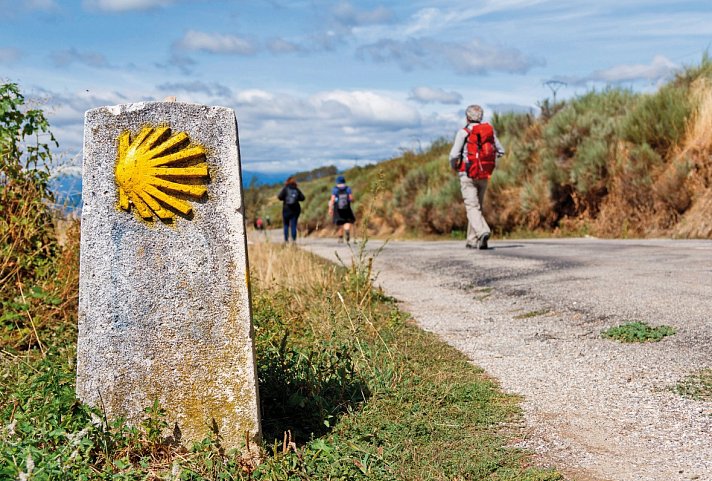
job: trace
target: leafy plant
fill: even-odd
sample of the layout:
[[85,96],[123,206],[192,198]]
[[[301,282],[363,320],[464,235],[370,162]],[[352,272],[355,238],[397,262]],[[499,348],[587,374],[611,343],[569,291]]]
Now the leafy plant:
[[712,369],[703,369],[698,372],[691,374],[677,384],[674,389],[679,395],[693,399],[707,401],[712,401]]
[[675,334],[675,329],[669,326],[663,325],[652,327],[643,322],[637,321],[620,325],[620,326],[610,328],[602,332],[603,337],[610,338],[629,343],[636,342],[655,342],[659,341],[665,337],[670,336]]
[[669,153],[671,149],[681,141],[687,127],[687,122],[693,112],[688,89],[667,85],[654,94],[643,96],[623,121],[621,128],[621,132],[623,139],[636,145],[648,145],[659,154],[664,156]]
[[542,309],[540,310],[530,311],[525,313],[514,316],[514,319],[527,319],[531,318],[545,315],[549,313],[551,311],[548,309]]
[[[53,198],[48,186],[51,155],[50,144],[57,144],[49,129],[49,125],[42,111],[37,109],[27,109],[24,97],[16,84],[1,84],[0,89],[0,306],[2,313],[0,320],[0,330],[14,331],[10,345],[17,347],[42,345],[37,333],[39,321],[35,322],[35,309],[52,295],[44,295],[56,272],[54,261],[59,252],[54,233],[53,223],[47,204]],[[49,143],[43,141],[47,137]]]

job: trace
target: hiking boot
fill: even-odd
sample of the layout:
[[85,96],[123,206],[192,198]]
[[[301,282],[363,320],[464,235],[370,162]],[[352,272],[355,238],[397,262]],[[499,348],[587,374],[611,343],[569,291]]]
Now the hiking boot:
[[490,233],[485,233],[477,239],[477,248],[481,250],[485,250],[488,249],[488,240],[490,236]]
[[468,249],[476,249],[478,248],[477,245],[469,244],[471,243],[466,243],[466,246],[464,246]]
[[342,242],[343,244],[343,237],[341,236],[339,236],[337,240],[337,243],[341,244]]

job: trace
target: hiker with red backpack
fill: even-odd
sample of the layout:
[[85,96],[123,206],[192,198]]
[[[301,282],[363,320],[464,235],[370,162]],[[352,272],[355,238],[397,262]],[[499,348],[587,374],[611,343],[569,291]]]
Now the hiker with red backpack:
[[466,117],[467,125],[457,131],[449,157],[450,167],[459,174],[460,186],[467,214],[468,224],[466,247],[474,249],[487,249],[491,232],[483,214],[483,204],[488,181],[496,165],[496,160],[504,154],[504,150],[497,138],[493,127],[488,123],[482,121],[483,115],[483,109],[478,105],[469,105],[466,110]]
[[351,226],[355,221],[355,216],[352,210],[351,205],[353,201],[353,194],[351,188],[346,185],[345,177],[341,175],[336,178],[336,184],[332,190],[332,194],[329,201],[329,215],[333,217],[333,221],[338,227],[337,235],[339,243],[343,242],[344,234],[347,243],[350,243],[350,234]]
[[305,196],[299,189],[295,178],[291,175],[286,181],[284,186],[276,197],[283,202],[283,208],[282,212],[283,220],[284,236],[285,242],[288,242],[290,231],[291,231],[292,242],[296,242],[297,232],[297,222],[301,212],[300,202],[305,200]]

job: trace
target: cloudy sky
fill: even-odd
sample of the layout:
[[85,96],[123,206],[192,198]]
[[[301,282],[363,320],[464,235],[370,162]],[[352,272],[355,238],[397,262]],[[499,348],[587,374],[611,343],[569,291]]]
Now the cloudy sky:
[[552,95],[550,80],[562,81],[557,96],[562,99],[611,85],[650,92],[681,68],[698,63],[712,42],[712,6],[709,1],[615,0],[432,0],[343,0],[0,0],[0,80],[18,83],[25,94],[46,107],[65,162],[81,158],[84,112],[89,108],[176,96],[178,100],[231,107],[237,113],[243,169],[266,172],[292,172],[332,164],[344,168],[390,158],[404,151],[425,148],[433,139],[451,138],[461,123],[467,104],[482,103],[488,116],[491,112],[535,109],[538,102]]

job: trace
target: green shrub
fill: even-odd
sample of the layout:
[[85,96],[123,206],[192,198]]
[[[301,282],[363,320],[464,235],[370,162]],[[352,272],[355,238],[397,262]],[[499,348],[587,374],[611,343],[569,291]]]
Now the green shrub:
[[517,113],[509,112],[507,113],[495,113],[492,117],[492,124],[497,134],[498,139],[503,142],[512,139],[521,138],[529,127],[533,125],[535,121],[534,116],[530,113]]
[[642,96],[631,111],[624,119],[621,126],[621,135],[624,140],[636,145],[648,145],[661,156],[666,156],[674,146],[681,142],[685,133],[688,121],[692,113],[692,106],[688,89],[666,85],[655,93]]
[[286,331],[281,343],[277,345],[260,341],[260,353],[258,365],[259,380],[263,419],[262,423],[264,439],[269,443],[282,438],[284,432],[290,431],[296,439],[303,442],[314,436],[318,437],[326,433],[342,413],[367,400],[370,391],[358,374],[352,359],[355,348],[347,343],[334,343],[324,340],[317,340],[314,346],[308,349],[289,346],[288,335]]
[[612,150],[615,144],[619,121],[625,114],[633,99],[633,94],[624,90],[610,89],[601,93],[591,92],[570,102],[547,123],[542,135],[543,155],[548,162],[547,169],[550,181],[555,184],[571,183],[579,193],[585,194],[597,183],[605,183],[608,172],[608,165],[613,163],[614,155]]
[[0,332],[12,332],[0,344],[18,348],[42,345],[37,332],[44,320],[40,318],[33,322],[35,310],[56,297],[47,291],[57,271],[55,260],[59,252],[51,216],[47,204],[53,199],[49,187],[49,164],[51,157],[49,144],[41,141],[46,138],[56,145],[54,138],[49,131],[49,125],[41,110],[26,109],[25,100],[16,84],[2,84],[0,88]]
[[606,330],[602,333],[604,337],[610,338],[629,343],[636,342],[655,342],[659,341],[665,337],[675,334],[675,329],[669,326],[663,325],[652,327],[646,323],[637,321],[628,323],[615,327]]
[[34,279],[42,276],[41,271],[54,251],[52,222],[45,202],[53,199],[49,188],[49,164],[51,156],[48,144],[39,140],[44,135],[48,135],[50,142],[56,142],[49,130],[49,125],[41,110],[25,110],[25,101],[16,84],[0,85],[0,188],[0,264],[0,286],[8,286],[18,277]]

